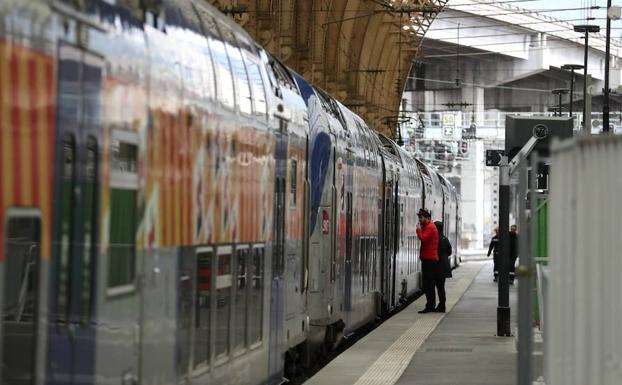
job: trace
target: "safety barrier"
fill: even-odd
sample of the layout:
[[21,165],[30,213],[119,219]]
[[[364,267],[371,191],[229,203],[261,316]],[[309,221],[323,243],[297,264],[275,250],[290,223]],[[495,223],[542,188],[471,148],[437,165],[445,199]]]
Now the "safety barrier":
[[[542,263],[536,262],[536,268],[537,298],[539,321],[539,328],[544,335],[546,315],[545,311],[548,300],[548,292],[549,272],[549,268]],[[545,261],[548,262],[548,259]]]
[[622,137],[604,136],[577,138],[554,145],[550,174],[548,240],[550,273],[546,306],[545,353],[546,381],[547,385],[571,385],[622,384],[622,284],[620,274],[622,270]]

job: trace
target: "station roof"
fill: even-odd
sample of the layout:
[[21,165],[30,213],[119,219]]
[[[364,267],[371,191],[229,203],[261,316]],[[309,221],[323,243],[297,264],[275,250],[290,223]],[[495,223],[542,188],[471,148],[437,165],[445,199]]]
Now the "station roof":
[[441,11],[448,0],[348,0],[326,1],[292,0],[271,1],[267,0],[209,0],[213,5],[231,16],[271,53],[313,83],[324,89],[361,116],[375,129],[392,137],[396,126],[404,87],[413,60],[416,56],[425,33],[437,14]]

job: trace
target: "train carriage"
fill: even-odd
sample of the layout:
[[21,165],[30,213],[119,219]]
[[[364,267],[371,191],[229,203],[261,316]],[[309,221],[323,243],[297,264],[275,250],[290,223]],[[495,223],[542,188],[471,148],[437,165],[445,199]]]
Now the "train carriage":
[[343,337],[393,310],[420,288],[415,210],[425,205],[450,224],[452,242],[457,242],[460,222],[456,192],[430,168],[411,157],[389,139],[377,136],[365,122],[325,92],[296,75],[258,46],[239,26],[202,1],[159,0],[139,12],[104,0],[0,0],[0,223],[1,383],[22,384],[276,384],[299,375],[312,359],[335,347]]

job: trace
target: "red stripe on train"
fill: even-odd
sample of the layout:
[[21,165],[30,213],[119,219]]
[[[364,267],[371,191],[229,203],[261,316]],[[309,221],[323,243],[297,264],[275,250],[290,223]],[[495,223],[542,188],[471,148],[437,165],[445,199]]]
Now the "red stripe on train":
[[33,206],[40,207],[40,190],[41,186],[39,182],[39,157],[43,155],[39,153],[38,146],[42,137],[38,121],[42,106],[38,99],[37,80],[37,58],[30,58],[27,63],[28,67],[28,76],[29,108],[30,125],[32,134],[30,138],[23,138],[30,141],[31,161],[31,176],[30,187],[32,192]]
[[9,61],[10,65],[10,76],[12,83],[11,127],[7,128],[11,131],[13,137],[12,154],[12,164],[6,166],[13,167],[13,181],[11,181],[13,189],[13,201],[9,203],[18,207],[22,204],[21,178],[22,170],[22,166],[20,160],[21,150],[20,123],[21,125],[20,112],[20,98],[19,67],[19,58],[14,50],[12,50]]

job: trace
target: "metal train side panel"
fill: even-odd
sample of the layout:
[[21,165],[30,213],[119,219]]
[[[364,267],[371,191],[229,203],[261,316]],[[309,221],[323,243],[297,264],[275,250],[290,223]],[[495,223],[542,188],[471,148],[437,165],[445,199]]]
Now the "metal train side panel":
[[308,118],[304,102],[291,78],[282,79],[288,84],[281,84],[282,103],[290,118],[287,128],[288,132],[288,145],[286,157],[285,217],[284,286],[285,305],[284,303],[285,322],[283,330],[285,343],[288,348],[293,348],[305,341],[308,328],[308,323],[306,310],[307,270],[306,262],[308,242],[306,240],[308,228],[308,127]]
[[0,25],[0,164],[0,266],[0,299],[2,314],[0,325],[0,383],[12,383],[21,380],[36,384],[43,384],[46,368],[48,302],[50,266],[52,253],[54,149],[56,122],[56,98],[54,91],[56,80],[55,45],[58,28],[57,20],[45,3],[38,1],[0,2],[0,11],[3,21]]
[[[96,265],[98,279],[95,284],[97,325],[97,341],[95,355],[96,382],[119,381],[136,381],[140,375],[140,331],[142,259],[144,255],[136,243],[140,233],[139,224],[144,208],[139,202],[144,202],[143,180],[147,165],[145,161],[148,123],[147,84],[148,63],[146,43],[141,23],[116,8],[99,2],[89,2],[85,17],[102,21],[100,26],[89,31],[85,47],[102,57],[104,71],[101,104],[102,153],[101,188],[99,216],[99,255]],[[116,19],[124,21],[114,34],[108,33],[109,22]]]
[[424,200],[425,208],[431,211],[433,221],[442,220],[442,200],[443,198],[442,187],[435,172],[428,166],[420,160],[416,159],[417,164],[421,173],[425,189]]
[[337,182],[341,184],[338,202],[342,218],[344,232],[340,235],[340,249],[342,268],[345,277],[341,281],[344,308],[345,333],[353,332],[363,325],[374,320],[377,315],[377,302],[380,289],[379,217],[378,196],[382,182],[381,175],[380,161],[373,135],[361,119],[341,105],[342,112],[345,119],[347,128],[346,139],[348,144],[345,164],[340,166],[344,170]]
[[383,197],[383,212],[382,239],[381,244],[382,250],[381,255],[382,265],[381,269],[382,281],[382,291],[384,311],[391,311],[397,302],[399,294],[396,292],[397,266],[396,253],[397,239],[398,207],[399,207],[397,199],[399,178],[398,161],[385,147],[380,151],[383,161],[383,184],[384,188]]
[[403,176],[400,188],[400,209],[403,213],[400,224],[400,237],[398,262],[400,276],[399,283],[401,296],[403,300],[409,297],[419,290],[421,286],[421,281],[419,263],[419,255],[420,243],[416,234],[416,229],[418,222],[418,218],[415,213],[423,206],[422,193],[422,186],[420,172],[413,158],[400,148],[399,151],[403,166],[402,170]]
[[294,77],[308,108],[309,126],[309,169],[310,191],[309,262],[309,280],[307,296],[307,307],[310,320],[310,342],[315,345],[323,344],[326,335],[327,327],[335,321],[336,313],[341,310],[336,306],[335,285],[337,262],[336,247],[337,233],[335,171],[336,164],[337,136],[340,129],[340,124],[335,117],[331,115],[327,100],[321,98],[307,82],[295,73]]

